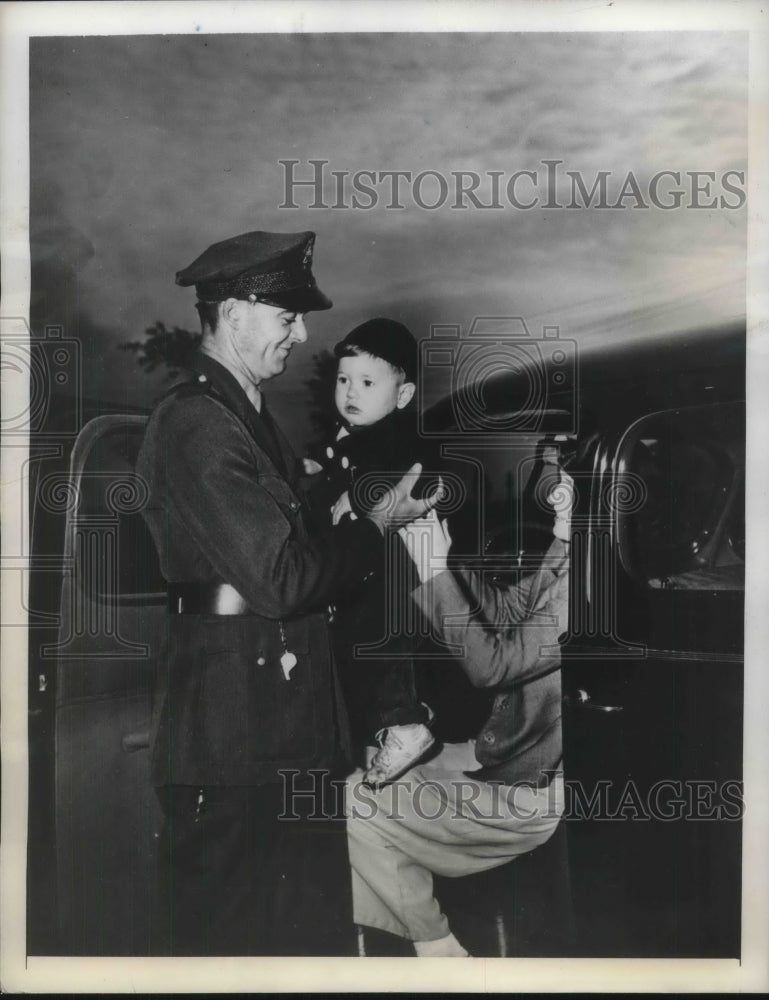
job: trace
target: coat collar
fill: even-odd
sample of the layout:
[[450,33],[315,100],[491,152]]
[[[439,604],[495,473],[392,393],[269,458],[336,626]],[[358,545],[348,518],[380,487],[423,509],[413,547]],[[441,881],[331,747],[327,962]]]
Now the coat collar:
[[246,426],[258,445],[269,457],[282,475],[287,476],[289,464],[279,434],[269,413],[263,396],[261,414],[256,409],[235,377],[226,367],[212,357],[201,352],[195,352],[189,363],[189,367],[196,373],[210,382],[214,392],[225,404]]
[[375,464],[381,463],[383,456],[386,460],[404,451],[412,450],[417,431],[417,412],[415,407],[409,406],[402,410],[395,410],[373,425],[350,429],[349,435],[341,439],[338,446],[340,453],[349,454],[356,462],[368,460]]

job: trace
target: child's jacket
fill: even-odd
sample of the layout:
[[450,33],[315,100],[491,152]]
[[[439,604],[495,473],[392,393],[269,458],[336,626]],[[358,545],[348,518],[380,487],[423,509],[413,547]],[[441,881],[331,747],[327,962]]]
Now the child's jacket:
[[[385,486],[396,484],[415,462],[422,461],[424,473],[412,495],[418,496],[429,493],[437,481],[438,468],[431,456],[432,448],[418,436],[416,407],[393,412],[375,425],[352,430],[348,436],[329,442],[320,458],[325,468],[312,488],[313,506],[330,519],[330,508],[342,493],[348,492],[353,510],[360,518],[375,504]],[[370,666],[384,668],[411,658],[419,641],[422,618],[410,596],[419,583],[415,568],[396,533],[390,533],[382,542],[381,572],[373,575],[338,602],[336,611],[337,653],[342,660],[365,669]],[[354,654],[355,645],[369,647]]]

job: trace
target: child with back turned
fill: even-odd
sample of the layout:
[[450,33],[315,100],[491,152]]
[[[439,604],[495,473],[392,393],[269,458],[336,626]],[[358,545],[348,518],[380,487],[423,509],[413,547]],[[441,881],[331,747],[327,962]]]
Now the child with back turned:
[[[424,755],[435,740],[427,725],[433,713],[417,700],[413,657],[418,641],[413,624],[409,593],[419,582],[397,536],[389,537],[386,572],[371,579],[337,605],[335,620],[335,644],[355,741],[367,747],[379,743],[363,779],[376,788],[396,779]],[[338,362],[334,402],[341,421],[333,441],[327,443],[324,459],[328,495],[338,497],[332,512],[334,525],[343,517],[360,516],[379,499],[377,485],[396,483],[415,462],[425,462],[425,449],[418,436],[416,399],[417,343],[407,327],[390,319],[376,318],[355,327],[334,349]]]

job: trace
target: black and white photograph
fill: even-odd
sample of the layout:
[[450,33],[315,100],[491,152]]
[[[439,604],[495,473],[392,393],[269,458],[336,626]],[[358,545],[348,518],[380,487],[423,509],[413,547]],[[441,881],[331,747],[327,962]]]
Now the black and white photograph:
[[309,2],[0,4],[2,60],[2,922],[2,989],[12,992],[177,991],[762,991],[769,988],[766,618],[767,232],[766,16],[758,4],[610,3]]

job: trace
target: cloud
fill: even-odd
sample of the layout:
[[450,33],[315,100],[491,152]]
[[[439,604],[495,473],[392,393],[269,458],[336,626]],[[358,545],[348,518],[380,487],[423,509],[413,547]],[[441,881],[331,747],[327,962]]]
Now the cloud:
[[[559,315],[589,336],[591,318],[602,324],[631,310],[633,328],[642,328],[644,308],[653,327],[660,316],[695,322],[703,313],[693,294],[696,273],[706,274],[714,288],[727,260],[744,269],[745,212],[425,211],[412,204],[404,211],[284,210],[281,159],[328,159],[329,170],[502,171],[541,169],[541,159],[554,156],[590,179],[599,169],[646,178],[658,169],[738,169],[746,160],[746,47],[737,33],[629,33],[238,35],[33,38],[30,51],[33,313],[38,323],[64,321],[87,340],[93,394],[120,394],[140,403],[156,391],[114,345],[137,338],[155,320],[191,327],[196,321],[190,293],[174,286],[173,274],[214,241],[255,228],[318,231],[316,273],[337,306],[330,314],[310,317],[316,344],[331,344],[339,331],[373,312],[408,318],[424,336],[432,322],[465,322],[488,309]],[[710,303],[719,315],[740,310],[737,279]],[[275,390],[293,399],[306,373],[302,365],[275,384]],[[664,309],[677,296],[682,315]]]

